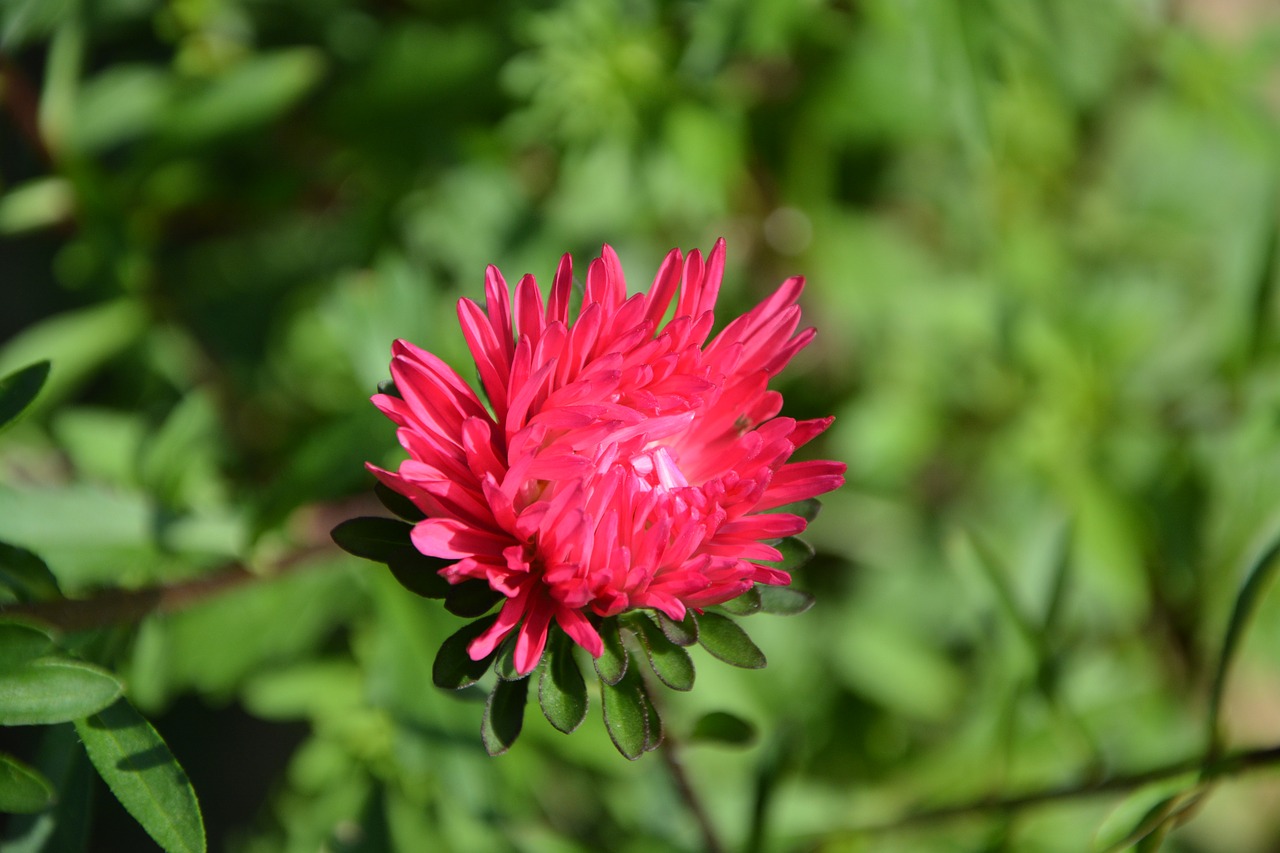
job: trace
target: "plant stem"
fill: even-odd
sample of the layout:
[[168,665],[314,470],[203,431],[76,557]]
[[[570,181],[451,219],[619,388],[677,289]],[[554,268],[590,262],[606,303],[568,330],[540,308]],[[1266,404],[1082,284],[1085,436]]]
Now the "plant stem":
[[709,853],[725,853],[726,847],[720,839],[701,800],[694,787],[683,763],[681,749],[676,740],[667,732],[658,750],[671,778],[681,797],[682,801],[693,817],[698,826],[703,839],[703,848]]

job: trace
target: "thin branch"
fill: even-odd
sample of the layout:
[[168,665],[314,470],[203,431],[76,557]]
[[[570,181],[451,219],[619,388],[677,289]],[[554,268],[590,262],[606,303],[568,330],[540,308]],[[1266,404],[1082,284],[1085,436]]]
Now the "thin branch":
[[726,849],[719,837],[701,800],[694,787],[683,763],[681,750],[676,740],[667,731],[662,743],[657,750],[661,755],[670,776],[681,797],[682,801],[693,817],[698,826],[703,839],[703,848],[709,853],[723,853]]

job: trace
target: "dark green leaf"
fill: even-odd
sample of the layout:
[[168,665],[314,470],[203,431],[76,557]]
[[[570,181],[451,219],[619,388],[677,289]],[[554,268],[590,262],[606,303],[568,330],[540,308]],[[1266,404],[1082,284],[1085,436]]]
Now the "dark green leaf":
[[815,599],[810,593],[789,587],[782,587],[766,585],[758,587],[761,598],[761,612],[779,615],[797,615],[806,611],[813,606]]
[[753,742],[756,736],[756,729],[750,722],[727,712],[716,711],[705,714],[696,721],[690,736],[691,740],[739,746],[747,745]]
[[673,689],[683,691],[692,689],[695,677],[695,671],[693,663],[685,649],[669,640],[659,626],[644,614],[628,623],[638,628],[639,634],[653,671],[662,682]]
[[110,705],[122,693],[122,685],[112,674],[98,667],[69,658],[45,657],[14,668],[0,671],[0,725],[39,725],[69,721],[98,711]]
[[821,508],[821,503],[816,497],[784,505],[768,511],[772,513],[780,513],[796,515],[802,517],[808,522],[812,522],[817,516]]
[[616,685],[624,677],[628,669],[628,654],[622,642],[616,617],[603,620],[599,628],[603,643],[603,654],[594,660],[594,665],[598,676],[605,685]]
[[453,585],[444,600],[445,609],[454,614],[466,618],[484,615],[503,599],[502,594],[492,590],[484,580],[474,579]]
[[52,599],[61,595],[56,579],[52,574],[43,560],[31,551],[0,542],[0,584],[12,591],[14,598],[19,601],[34,601]]
[[55,650],[55,645],[51,636],[39,627],[17,622],[0,622],[0,679],[5,672],[23,668],[35,660]]
[[624,679],[613,685],[602,681],[601,686],[603,714],[605,726],[615,746],[622,755],[633,761],[644,752],[649,738],[649,725],[646,701],[642,694],[638,678],[631,677]]
[[722,603],[718,606],[730,614],[741,616],[753,614],[760,610],[760,595],[755,586],[733,599]]
[[775,566],[785,571],[793,572],[807,564],[814,556],[815,552],[812,546],[797,537],[790,537],[783,540],[776,546],[784,558]]
[[415,522],[425,518],[424,513],[407,497],[392,489],[382,482],[377,482],[374,487],[375,494],[384,507],[399,517],[409,522]]
[[0,432],[10,425],[34,401],[48,377],[51,365],[49,361],[40,361],[9,374],[0,380]]
[[643,680],[640,681],[639,688],[640,696],[644,704],[647,726],[645,736],[644,753],[657,749],[662,743],[665,736],[664,724]]
[[488,753],[493,756],[505,753],[516,740],[521,731],[530,678],[516,681],[498,680],[489,696],[482,722],[482,740]]
[[448,564],[446,561],[424,555],[414,550],[406,550],[392,554],[385,563],[397,581],[408,590],[425,598],[440,599],[446,598],[455,587],[439,574],[439,570]]
[[588,696],[585,682],[569,642],[557,640],[544,657],[542,672],[539,681],[539,703],[546,718],[555,728],[567,734],[575,731],[585,718],[588,710]]
[[526,679],[531,673],[522,674],[518,671],[514,658],[518,636],[518,632],[512,632],[499,647],[494,664],[494,671],[498,678],[511,681]]
[[727,617],[715,613],[707,612],[697,617],[699,626],[699,643],[712,655],[734,666],[753,669],[763,668],[767,662],[764,654],[738,625]]
[[332,540],[345,551],[359,557],[385,563],[393,556],[413,547],[410,537],[412,526],[400,520],[382,517],[358,517],[342,522],[331,531]]
[[42,811],[52,803],[54,791],[51,785],[42,774],[11,756],[0,752],[0,812],[11,813],[32,813]]
[[76,729],[96,769],[123,806],[167,853],[203,853],[206,848],[203,822],[195,793],[185,773],[155,729],[126,700],[122,699],[103,711],[76,722]]
[[667,638],[678,645],[686,647],[696,644],[698,634],[696,617],[690,609],[685,615],[684,619],[678,622],[670,618],[660,611],[656,612],[659,625]]
[[434,660],[432,670],[432,680],[437,687],[454,690],[463,688],[475,683],[484,675],[493,659],[493,653],[480,661],[473,661],[466,650],[470,643],[492,625],[498,616],[494,615],[469,623],[443,642]]
[[72,725],[62,724],[44,728],[34,767],[50,782],[57,793],[53,807],[39,813],[13,816],[7,821],[0,847],[5,853],[81,853],[88,850],[90,822],[90,803],[93,790],[93,775],[90,763]]

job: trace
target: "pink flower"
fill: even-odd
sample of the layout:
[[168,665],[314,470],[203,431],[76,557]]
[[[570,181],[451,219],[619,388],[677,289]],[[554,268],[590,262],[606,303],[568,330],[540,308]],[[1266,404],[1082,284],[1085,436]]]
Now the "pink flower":
[[628,296],[618,257],[608,245],[588,269],[581,309],[571,321],[572,260],[563,256],[546,302],[531,275],[518,282],[513,299],[499,270],[487,269],[485,307],[460,299],[458,314],[490,406],[439,358],[405,341],[395,341],[391,371],[399,397],[379,393],[371,399],[398,427],[398,439],[409,455],[395,473],[369,465],[381,482],[412,500],[427,516],[412,529],[412,543],[425,555],[455,561],[440,572],[449,582],[480,578],[507,598],[494,624],[471,643],[468,654],[480,661],[516,630],[514,662],[520,674],[533,670],[542,655],[552,620],[594,657],[602,654],[602,640],[592,620],[636,608],[653,608],[674,619],[736,597],[757,583],[788,585],[788,573],[762,564],[782,557],[768,542],[803,531],[804,518],[771,510],[830,491],[843,483],[844,464],[832,461],[788,462],[794,451],[826,429],[832,418],[801,421],[778,416],[783,399],[766,385],[814,336],[813,328],[796,334],[803,278],[792,278],[708,342],[724,266],[725,244],[721,239],[704,262],[699,252],[667,254],[648,293]]

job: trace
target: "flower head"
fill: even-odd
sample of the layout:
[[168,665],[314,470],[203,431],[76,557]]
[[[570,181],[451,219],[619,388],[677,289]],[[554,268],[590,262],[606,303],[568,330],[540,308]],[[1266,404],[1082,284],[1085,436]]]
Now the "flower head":
[[398,427],[399,440],[409,456],[395,472],[368,466],[385,485],[413,501],[426,517],[412,528],[412,543],[424,554],[453,562],[440,571],[452,583],[481,578],[506,598],[495,622],[469,645],[470,657],[481,661],[514,631],[516,669],[527,674],[541,658],[552,621],[593,656],[601,656],[603,643],[592,619],[650,607],[674,619],[736,597],[757,583],[786,585],[790,575],[763,564],[783,557],[769,542],[801,532],[807,523],[799,515],[770,511],[840,487],[845,465],[832,461],[788,462],[794,451],[827,428],[831,418],[801,421],[779,416],[783,399],[767,384],[815,335],[811,328],[797,333],[802,278],[789,278],[767,299],[711,337],[726,251],[721,239],[705,260],[699,252],[667,254],[648,293],[627,294],[620,262],[609,245],[588,267],[580,311],[571,319],[572,263],[564,255],[545,301],[532,275],[523,277],[512,294],[497,268],[487,269],[485,306],[461,299],[458,314],[489,405],[439,358],[401,339],[394,344],[391,372],[399,395],[377,394],[372,400]]

